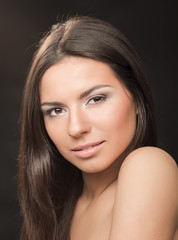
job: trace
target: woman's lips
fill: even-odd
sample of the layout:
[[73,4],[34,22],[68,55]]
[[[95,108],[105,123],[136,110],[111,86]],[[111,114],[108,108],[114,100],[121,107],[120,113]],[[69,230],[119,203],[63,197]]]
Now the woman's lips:
[[80,158],[88,158],[93,156],[100,150],[102,146],[105,141],[100,141],[102,142],[89,143],[84,145],[80,145],[72,149],[72,151],[74,154],[76,156]]

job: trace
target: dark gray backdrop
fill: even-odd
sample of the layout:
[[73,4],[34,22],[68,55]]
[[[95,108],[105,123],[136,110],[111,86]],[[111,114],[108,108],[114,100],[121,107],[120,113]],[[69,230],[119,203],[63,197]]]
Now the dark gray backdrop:
[[159,142],[159,146],[163,148],[170,153],[176,160],[178,156],[177,143],[177,91],[177,66],[176,62],[177,58],[177,32],[176,1],[152,0],[147,1],[129,0],[117,1],[101,0],[62,0],[55,1],[35,0],[24,1],[12,0],[0,0],[0,52],[1,110],[1,140],[0,149],[1,153],[0,170],[0,189],[1,193],[0,202],[0,239],[5,240],[18,239],[21,221],[17,198],[17,160],[19,140],[19,127],[18,122],[23,88],[26,75],[36,44],[44,32],[48,30],[51,24],[55,23],[58,15],[59,18],[76,13],[98,17],[108,21],[117,27],[127,36],[138,52],[143,63],[144,68],[149,78],[151,83],[156,107]]

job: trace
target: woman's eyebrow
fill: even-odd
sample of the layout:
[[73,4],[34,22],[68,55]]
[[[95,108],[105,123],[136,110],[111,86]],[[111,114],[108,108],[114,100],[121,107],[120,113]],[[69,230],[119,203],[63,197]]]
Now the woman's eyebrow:
[[[98,89],[104,88],[107,87],[113,87],[109,85],[104,85],[98,84],[100,85],[96,85],[88,89],[82,93],[80,94],[79,99],[82,99],[87,96],[94,91]],[[60,105],[64,105],[62,103],[58,102],[54,101],[56,102],[44,102],[41,104],[41,108],[44,106],[51,106],[56,107]]]
[[113,87],[109,85],[104,85],[98,84],[100,85],[96,85],[88,89],[82,93],[79,97],[79,99],[81,99],[87,96],[95,90],[102,88],[109,87]]
[[56,107],[60,105],[63,105],[59,102],[44,102],[41,104],[41,108],[44,106],[51,106]]

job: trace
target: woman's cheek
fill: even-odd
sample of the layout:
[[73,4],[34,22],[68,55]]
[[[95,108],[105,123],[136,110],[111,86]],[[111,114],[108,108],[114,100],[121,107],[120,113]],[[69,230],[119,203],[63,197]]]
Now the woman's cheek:
[[54,119],[55,117],[51,119],[47,119],[45,122],[45,127],[48,134],[48,135],[55,145],[59,144],[59,143],[64,137],[64,123],[56,117],[56,119]]

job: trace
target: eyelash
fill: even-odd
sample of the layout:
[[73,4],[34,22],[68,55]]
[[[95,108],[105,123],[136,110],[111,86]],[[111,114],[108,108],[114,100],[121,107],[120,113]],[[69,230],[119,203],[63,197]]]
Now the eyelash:
[[64,108],[62,107],[56,107],[54,108],[49,109],[46,111],[46,115],[51,117],[56,116],[61,114],[63,113],[56,114],[52,114],[53,111],[60,110],[62,111]]
[[[86,106],[88,104],[93,105],[98,104],[102,102],[106,99],[106,95],[99,95],[92,97],[86,102]],[[60,110],[62,111],[66,109],[63,107],[54,107],[56,108],[52,108],[47,110],[45,115],[52,117],[62,114],[63,114],[63,112],[56,114],[58,113],[54,114],[52,113],[53,111]],[[93,100],[97,102],[91,103],[91,102]]]
[[[88,103],[92,105],[94,104],[98,104],[102,102],[106,99],[106,95],[99,95],[92,97],[87,101],[87,105]],[[89,102],[92,100],[97,100],[96,102],[92,103]],[[98,99],[100,100],[98,102],[97,98]]]

